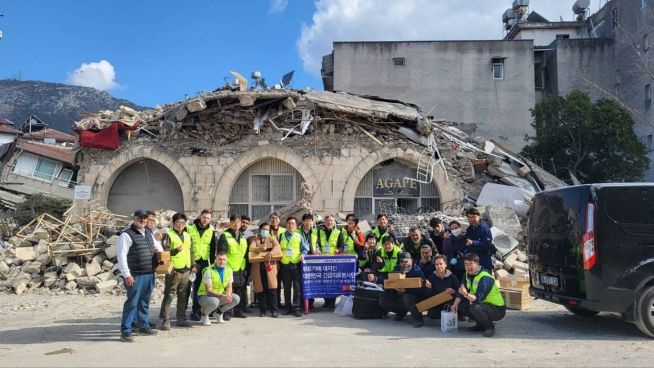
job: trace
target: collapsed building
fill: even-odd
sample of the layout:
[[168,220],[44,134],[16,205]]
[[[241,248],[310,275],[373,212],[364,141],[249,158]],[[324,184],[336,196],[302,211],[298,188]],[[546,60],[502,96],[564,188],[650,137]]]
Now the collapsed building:
[[236,213],[259,219],[276,210],[302,203],[316,213],[354,212],[363,217],[375,215],[392,208],[403,209],[409,213],[437,211],[452,215],[459,214],[464,206],[473,206],[485,183],[498,182],[522,188],[526,192],[532,193],[563,184],[526,160],[491,141],[473,140],[457,126],[425,115],[417,106],[397,101],[338,92],[287,90],[234,90],[226,88],[141,113],[124,109],[87,116],[76,124],[82,148],[77,158],[79,166],[78,183],[91,186],[92,198],[104,204],[115,213],[127,215],[137,208],[169,209],[194,214],[207,207],[219,218]]
[[0,249],[0,288],[22,292],[42,287],[55,292],[118,292],[121,282],[116,263],[116,231],[127,226],[131,212],[136,208],[165,209],[158,212],[158,227],[167,228],[174,212],[183,211],[192,216],[209,207],[220,220],[233,213],[249,215],[254,221],[265,219],[272,211],[281,211],[282,217],[309,212],[321,215],[353,212],[372,223],[376,214],[386,213],[400,236],[405,236],[411,226],[427,227],[429,219],[435,216],[445,220],[458,218],[466,207],[479,206],[491,225],[496,249],[496,275],[527,277],[526,253],[517,249],[524,241],[524,224],[531,197],[539,191],[565,184],[526,159],[492,141],[472,137],[463,131],[469,127],[431,118],[414,105],[396,101],[337,92],[285,90],[237,90],[226,88],[141,113],[128,108],[85,115],[76,125],[81,148],[76,158],[79,185],[91,187],[91,201],[77,201],[61,221],[48,214],[41,214],[7,241],[8,247]]

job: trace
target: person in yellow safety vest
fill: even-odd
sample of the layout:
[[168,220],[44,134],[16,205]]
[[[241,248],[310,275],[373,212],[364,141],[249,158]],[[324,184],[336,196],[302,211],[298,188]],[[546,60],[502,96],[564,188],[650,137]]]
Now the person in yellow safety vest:
[[366,241],[363,248],[359,251],[358,256],[358,265],[361,271],[358,275],[358,279],[364,281],[368,281],[368,275],[374,275],[373,270],[373,265],[376,253],[378,249],[375,236],[370,234],[366,237]]
[[464,264],[466,272],[463,282],[459,289],[455,300],[452,307],[452,311],[468,317],[477,322],[475,326],[470,329],[473,331],[484,331],[483,335],[486,337],[492,337],[495,333],[494,321],[498,321],[505,317],[506,311],[505,303],[498,286],[496,285],[495,280],[491,274],[480,266],[480,260],[478,255],[474,253],[469,253],[464,255]]
[[239,304],[240,300],[239,296],[233,292],[233,271],[228,265],[228,256],[223,252],[219,251],[215,258],[215,263],[204,269],[202,276],[202,282],[198,292],[200,296],[199,302],[201,306],[202,315],[201,320],[202,325],[207,326],[212,325],[208,316],[217,310],[216,322],[222,324],[226,319],[222,317],[229,311]]
[[294,314],[297,318],[302,316],[300,309],[301,287],[300,283],[301,263],[305,257],[302,255],[301,234],[297,231],[297,219],[294,217],[289,217],[286,223],[287,227],[287,231],[279,235],[278,240],[282,253],[282,257],[280,263],[280,272],[283,283],[285,308],[282,313],[284,315]]
[[[345,243],[343,239],[343,233],[337,229],[335,219],[333,215],[326,215],[324,222],[324,228],[320,229],[318,233],[318,238],[320,253],[317,254],[328,255],[335,255],[342,254],[345,247]],[[335,308],[335,298],[326,298],[322,308]]]
[[[318,241],[318,230],[314,226],[314,219],[313,215],[309,213],[305,213],[302,217],[302,224],[297,231],[301,234],[302,240],[302,256],[319,254],[320,253]],[[309,308],[312,309],[314,308],[314,303],[315,299],[311,298],[309,301]]]
[[374,227],[371,232],[375,237],[377,241],[377,244],[383,244],[385,238],[390,237],[394,243],[398,243],[397,235],[392,229],[389,222],[387,215],[383,214],[379,214],[377,217],[377,226]]
[[227,255],[227,260],[228,266],[232,269],[234,277],[233,282],[234,293],[239,296],[240,302],[230,313],[224,316],[228,321],[232,316],[238,318],[246,318],[245,312],[252,312],[247,309],[247,276],[245,272],[247,264],[247,254],[248,246],[247,239],[242,234],[242,226],[241,217],[237,214],[230,216],[229,228],[218,238],[217,247],[218,252],[225,252]]
[[[286,229],[280,226],[281,220],[280,214],[275,211],[269,215],[270,231],[271,235],[278,239],[280,234],[285,233]],[[282,287],[281,272],[277,272],[277,303],[281,308],[281,299]]]
[[346,217],[346,226],[341,228],[342,235],[344,242],[344,247],[343,254],[357,255],[362,248],[364,248],[365,240],[363,232],[358,229],[358,219],[355,214],[348,214]]
[[383,283],[383,280],[387,278],[388,273],[393,272],[398,262],[399,254],[401,253],[401,249],[394,243],[391,237],[385,237],[383,241],[382,247],[377,249],[373,264],[373,273],[368,275],[368,281],[378,283]]
[[[193,224],[187,226],[186,230],[191,238],[195,264],[196,274],[201,276],[203,269],[210,265],[209,255],[209,251],[212,246],[215,246],[216,240],[214,233],[214,227],[210,225],[212,218],[212,212],[208,209],[203,209],[198,218],[194,220]],[[195,321],[199,321],[201,316],[199,303],[198,290],[201,285],[201,277],[196,277],[191,281],[193,288],[193,303],[192,307],[191,320]]]
[[161,330],[170,330],[170,316],[173,297],[177,294],[176,325],[179,327],[191,327],[191,325],[186,319],[186,311],[188,303],[189,279],[191,273],[196,274],[195,263],[193,255],[191,238],[186,229],[187,216],[182,213],[175,213],[172,218],[173,229],[169,229],[162,239],[162,243],[164,250],[169,250],[171,255],[171,262],[173,266],[173,271],[165,276],[165,285],[164,294],[160,311],[160,318],[162,321]]

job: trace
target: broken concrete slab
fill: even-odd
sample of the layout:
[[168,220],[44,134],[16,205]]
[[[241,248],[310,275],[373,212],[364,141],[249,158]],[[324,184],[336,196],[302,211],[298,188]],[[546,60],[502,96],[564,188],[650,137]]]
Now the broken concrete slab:
[[198,98],[198,99],[186,103],[186,109],[191,113],[201,111],[207,108],[206,102],[202,98]]
[[73,290],[77,289],[77,283],[74,281],[70,281],[65,284],[65,289],[69,291],[73,291]]
[[55,284],[57,282],[58,278],[58,276],[56,272],[46,272],[44,275],[44,279],[43,286],[48,288]]
[[100,265],[107,259],[106,255],[103,253],[101,253],[93,257],[92,261],[97,263]]
[[511,208],[505,207],[501,205],[493,204],[486,206],[486,216],[491,224],[493,226],[499,229],[512,238],[517,239],[522,230],[522,226],[516,212]]
[[526,179],[510,176],[500,178],[499,180],[505,184],[517,187],[525,190],[533,194],[535,194],[539,189],[535,187],[533,183]]
[[33,250],[38,253],[36,254],[42,255],[40,254],[45,254],[48,252],[49,246],[48,242],[49,241],[41,239],[35,246],[34,244]]
[[104,248],[104,252],[108,259],[111,260],[116,259],[117,255],[117,248],[115,244]]
[[515,250],[518,247],[519,243],[516,239],[508,235],[495,226],[494,226],[490,228],[492,235],[493,239],[493,243],[495,246],[502,259],[508,254]]
[[50,235],[47,229],[39,229],[35,231],[31,234],[40,240],[48,240],[50,237]]
[[113,278],[113,273],[109,272],[105,272],[98,274],[96,277],[102,282],[109,280]]
[[114,264],[114,263],[108,260],[104,260],[106,261],[103,261],[102,266],[103,270],[111,270],[113,268]]
[[76,276],[80,275],[80,274],[82,270],[77,263],[73,262],[71,262],[67,264],[63,271],[64,274],[72,274]]
[[40,262],[43,266],[46,266],[50,264],[52,260],[50,256],[47,254],[42,254],[37,257],[36,262]]
[[99,283],[95,285],[95,288],[98,293],[104,293],[112,291],[117,285],[118,285],[116,280],[112,279],[110,280],[104,281]]
[[511,165],[507,163],[502,161],[499,166],[493,164],[487,167],[487,172],[493,176],[500,178],[507,176],[519,177],[518,170]]
[[476,202],[478,206],[487,206],[493,204],[499,204],[513,209],[519,217],[526,217],[529,207],[525,201],[525,198],[533,198],[533,194],[523,189],[515,187],[492,183],[487,183],[483,188]]
[[15,252],[15,257],[20,259],[22,262],[31,261],[35,260],[37,258],[38,254],[34,251],[32,247],[30,246],[31,247],[26,247],[14,248]]
[[79,287],[88,288],[92,288],[101,281],[100,279],[94,276],[84,276],[86,277],[81,277],[76,279],[77,284]]
[[42,264],[40,262],[34,261],[35,262],[30,262],[29,265],[25,266],[22,267],[22,271],[31,274],[36,274],[40,273],[42,268]]
[[100,264],[99,264],[93,260],[93,261],[86,264],[85,267],[86,275],[89,276],[94,276],[102,272],[102,268]]
[[60,267],[62,267],[68,264],[68,262],[69,262],[67,257],[56,256],[54,259],[55,266]]

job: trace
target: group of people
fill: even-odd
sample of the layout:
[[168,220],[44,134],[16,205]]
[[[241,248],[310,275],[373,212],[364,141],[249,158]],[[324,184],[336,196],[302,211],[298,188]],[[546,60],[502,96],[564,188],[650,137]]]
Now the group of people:
[[[439,319],[441,310],[447,306],[462,319],[470,318],[477,323],[472,329],[484,332],[485,336],[494,336],[494,323],[505,316],[505,305],[492,274],[492,236],[488,225],[480,221],[480,213],[474,208],[467,211],[468,227],[464,233],[460,223],[455,220],[446,225],[438,218],[431,219],[429,235],[425,237],[419,228],[411,228],[407,237],[400,241],[386,215],[377,215],[377,224],[366,236],[358,227],[358,217],[354,214],[347,215],[345,225],[339,228],[333,215],[325,216],[323,226],[316,228],[312,214],[306,213],[300,219],[288,216],[283,227],[278,213],[271,214],[268,222],[260,223],[256,232],[250,231],[250,217],[236,215],[230,216],[228,228],[219,235],[213,226],[211,210],[203,210],[191,224],[185,214],[177,213],[172,217],[171,228],[162,234],[154,227],[155,217],[153,211],[135,210],[130,226],[121,232],[117,244],[118,268],[125,281],[127,299],[124,304],[121,325],[121,341],[132,342],[135,328],[142,335],[155,335],[158,331],[149,323],[148,312],[157,264],[155,252],[169,251],[173,271],[165,275],[165,290],[160,312],[161,330],[171,329],[171,303],[177,296],[176,325],[185,328],[193,326],[187,319],[187,305],[192,298],[190,319],[206,326],[236,318],[246,318],[252,311],[249,306],[247,287],[251,281],[260,317],[269,314],[276,319],[279,314],[301,316],[301,266],[306,255],[351,255],[357,258],[359,271],[357,275],[358,280],[381,284],[392,272],[402,272],[408,277],[420,277],[423,283],[421,288],[385,290],[379,302],[384,311],[395,313],[395,320],[401,321],[410,312],[415,327],[423,326],[423,316],[416,308],[416,303],[445,291],[453,296],[452,301],[428,310],[427,317]],[[322,308],[335,308],[335,299],[326,298]],[[250,262],[249,256],[257,258],[258,262]],[[308,302],[313,309],[314,299]],[[281,305],[282,289],[284,301]]]

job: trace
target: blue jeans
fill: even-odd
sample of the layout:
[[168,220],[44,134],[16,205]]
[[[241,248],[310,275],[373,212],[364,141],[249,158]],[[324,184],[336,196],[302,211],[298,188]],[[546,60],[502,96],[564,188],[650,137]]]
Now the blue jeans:
[[148,315],[150,299],[155,283],[155,278],[154,274],[134,275],[135,282],[133,286],[127,288],[127,299],[124,304],[121,325],[121,333],[132,333],[132,323],[136,320],[141,330],[150,328]]

